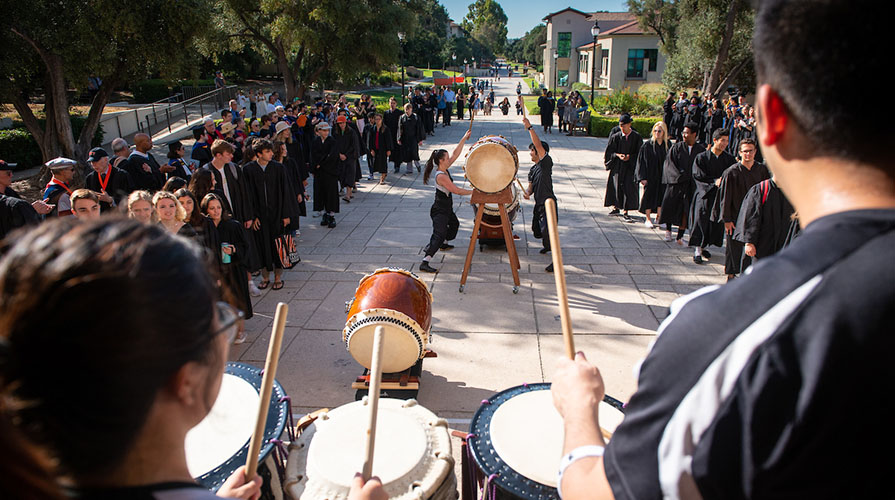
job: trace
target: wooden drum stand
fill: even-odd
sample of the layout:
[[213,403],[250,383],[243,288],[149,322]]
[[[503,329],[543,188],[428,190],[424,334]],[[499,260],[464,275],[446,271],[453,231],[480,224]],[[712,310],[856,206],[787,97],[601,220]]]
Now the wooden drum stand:
[[480,237],[480,230],[486,202],[497,204],[499,211],[503,233],[514,281],[513,293],[517,294],[520,287],[520,280],[518,272],[520,265],[510,224],[505,205],[513,202],[513,195],[510,185],[499,192],[491,194],[482,192],[474,188],[471,197],[471,202],[477,205],[476,218],[467,253],[459,288],[459,292],[463,293],[469,272],[475,248],[475,243]]

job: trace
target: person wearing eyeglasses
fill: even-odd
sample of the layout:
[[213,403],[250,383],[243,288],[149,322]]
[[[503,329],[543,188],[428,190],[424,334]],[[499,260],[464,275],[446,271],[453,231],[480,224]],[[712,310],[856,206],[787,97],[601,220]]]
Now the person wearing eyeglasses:
[[[0,434],[20,446],[4,449],[5,463],[16,463],[18,457],[6,455],[31,450],[33,455],[53,458],[54,467],[40,467],[40,461],[28,479],[12,485],[18,498],[63,498],[60,484],[64,478],[67,498],[154,498],[212,499],[216,496],[195,483],[187,467],[184,443],[186,433],[206,417],[216,400],[240,314],[224,302],[216,302],[217,290],[197,245],[169,233],[162,227],[120,217],[72,224],[64,220],[45,223],[10,243],[0,263],[0,272],[6,278],[0,286],[0,333],[0,390],[5,395],[0,411]],[[256,500],[260,495],[261,478],[247,481],[243,465],[223,484],[218,496]],[[96,307],[85,313],[86,297],[103,297]]]
[[438,271],[429,264],[432,258],[438,250],[449,250],[455,247],[445,242],[455,239],[459,226],[459,221],[453,209],[452,194],[463,195],[472,195],[472,190],[461,188],[455,185],[448,169],[459,158],[465,143],[471,136],[471,130],[468,130],[450,155],[446,149],[438,149],[433,151],[427,162],[423,175],[423,183],[427,185],[431,174],[435,169],[435,199],[430,211],[433,227],[433,231],[428,244],[425,249],[425,255],[419,267],[421,271],[433,273]]

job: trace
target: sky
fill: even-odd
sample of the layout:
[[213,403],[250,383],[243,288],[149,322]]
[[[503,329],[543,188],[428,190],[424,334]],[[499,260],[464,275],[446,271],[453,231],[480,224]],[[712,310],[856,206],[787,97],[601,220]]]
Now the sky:
[[[569,0],[560,1],[548,0],[498,0],[508,18],[508,38],[519,38],[536,25],[543,22],[542,18],[551,13],[571,7],[583,12],[604,11],[627,11],[627,0],[597,0],[591,1]],[[468,6],[473,0],[440,0],[441,4],[445,6],[454,22],[461,23],[468,11]]]

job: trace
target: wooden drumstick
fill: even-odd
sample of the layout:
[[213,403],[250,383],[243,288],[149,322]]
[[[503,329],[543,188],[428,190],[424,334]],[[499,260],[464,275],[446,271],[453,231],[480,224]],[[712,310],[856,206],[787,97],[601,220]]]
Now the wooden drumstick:
[[272,333],[262,379],[259,406],[256,423],[250,442],[246,465],[246,480],[251,481],[255,476],[257,471],[259,455],[264,434],[272,390],[275,379],[288,309],[288,305],[280,302],[277,307],[272,328]]
[[376,326],[374,333],[372,359],[370,373],[368,397],[369,413],[369,424],[366,436],[366,450],[362,473],[364,480],[369,480],[372,475],[372,471],[379,398],[380,394],[381,376],[382,371],[381,364],[384,330],[383,326]]
[[569,310],[567,290],[557,225],[556,201],[550,197],[546,201],[546,213],[553,265],[558,303],[559,303],[562,330],[566,353],[569,358],[574,360],[575,356],[574,342]]
[[520,93],[520,102],[522,106],[523,116],[524,117],[526,117],[526,108],[524,102],[524,98]]
[[527,192],[526,188],[523,185],[517,176],[515,179],[523,193]]
[[475,110],[474,108],[470,110],[470,119],[468,132],[471,133],[473,123],[475,115]]

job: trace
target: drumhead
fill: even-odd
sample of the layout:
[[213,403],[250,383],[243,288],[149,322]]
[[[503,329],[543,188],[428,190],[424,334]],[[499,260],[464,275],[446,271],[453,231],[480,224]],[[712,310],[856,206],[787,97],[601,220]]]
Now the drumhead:
[[[251,435],[254,429],[259,403],[262,378],[261,370],[247,364],[232,362],[227,364],[218,396],[209,414],[196,426],[188,432],[184,444],[188,468],[192,476],[206,488],[216,491],[235,469],[246,463]],[[268,440],[281,437],[284,431],[289,409],[285,391],[278,382],[274,382],[262,446],[259,456],[259,463],[264,461],[275,446]]]
[[[379,403],[373,464],[373,473],[382,480],[384,488],[391,499],[432,498],[453,471],[453,461],[447,423],[413,400],[382,398]],[[366,399],[346,404],[323,415],[304,431],[290,447],[286,485],[287,491],[292,497],[306,500],[326,498],[330,500],[347,498],[353,477],[363,466],[369,410]]]
[[465,166],[466,176],[472,186],[485,193],[498,193],[512,183],[518,171],[518,157],[506,146],[513,147],[506,141],[497,141],[492,138],[484,138],[474,145],[468,154]]
[[[496,394],[480,407],[473,418],[470,432],[476,436],[468,440],[475,460],[486,475],[497,474],[497,486],[518,497],[538,500],[558,498],[556,487],[557,468],[562,454],[563,426],[561,417],[553,405],[548,383],[518,386]],[[600,405],[600,426],[612,433],[624,416],[621,403],[607,396]]]
[[349,352],[358,363],[369,369],[372,363],[373,341],[376,327],[381,325],[384,329],[381,363],[383,373],[393,373],[402,371],[414,365],[424,354],[428,339],[428,335],[413,319],[398,311],[390,309],[368,309],[353,315],[349,320],[343,332],[343,339]]

